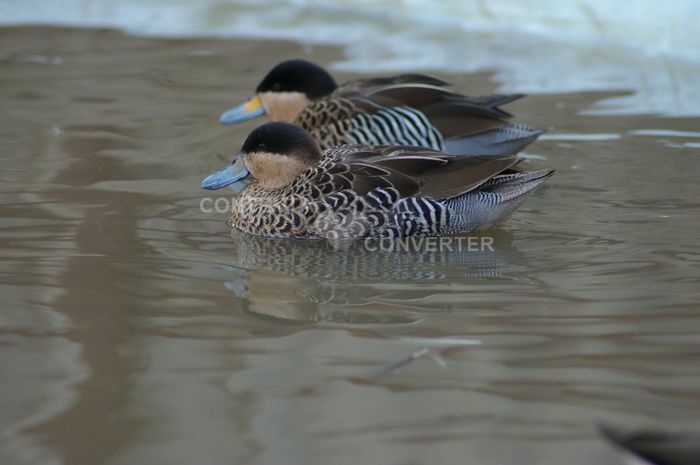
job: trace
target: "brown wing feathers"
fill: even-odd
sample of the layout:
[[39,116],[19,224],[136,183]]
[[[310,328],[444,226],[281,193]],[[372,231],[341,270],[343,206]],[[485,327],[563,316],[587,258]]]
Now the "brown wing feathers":
[[395,187],[402,197],[417,195],[438,199],[451,198],[472,190],[497,175],[517,164],[520,159],[510,156],[479,156],[463,157],[447,155],[437,152],[416,147],[375,147],[371,152],[365,146],[361,151],[347,154],[340,163],[348,167],[351,189],[362,195],[376,187]]
[[471,135],[506,126],[509,114],[497,106],[521,98],[523,94],[470,97],[454,93],[438,86],[420,83],[392,83],[385,86],[379,86],[348,91],[343,93],[343,97],[353,102],[358,111],[373,112],[385,107],[408,106],[419,110],[424,113],[445,138],[459,137]]

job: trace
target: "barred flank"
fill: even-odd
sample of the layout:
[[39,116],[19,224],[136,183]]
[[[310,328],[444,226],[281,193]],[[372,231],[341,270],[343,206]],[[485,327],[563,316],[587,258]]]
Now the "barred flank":
[[[353,144],[386,145],[408,145],[429,147],[438,150],[443,150],[443,139],[440,133],[430,123],[427,117],[419,111],[408,107],[395,107],[383,109],[373,114],[366,113],[357,115],[351,120],[352,127],[345,136],[345,142]],[[334,129],[339,130],[340,124]]]

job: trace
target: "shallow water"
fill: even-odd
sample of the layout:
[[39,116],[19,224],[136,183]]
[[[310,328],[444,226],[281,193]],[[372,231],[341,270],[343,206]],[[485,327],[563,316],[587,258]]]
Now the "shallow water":
[[[580,115],[597,101],[623,94],[609,92],[532,96],[508,106],[520,122],[551,129],[527,150],[530,168],[556,167],[558,174],[534,193],[506,224],[483,235],[494,239],[494,251],[455,253],[422,250],[394,253],[355,248],[337,249],[312,241],[281,241],[229,234],[224,215],[200,212],[200,179],[229,160],[255,122],[236,128],[218,126],[218,113],[250,96],[258,78],[280,59],[307,54],[323,64],[339,56],[338,51],[279,42],[135,39],[112,31],[12,28],[0,30],[0,141],[2,153],[0,204],[3,303],[0,319],[0,464],[346,463],[615,464],[617,456],[596,434],[595,423],[674,429],[700,427],[699,222],[700,118]],[[448,76],[461,91],[477,94],[496,90],[488,75]],[[395,366],[413,353],[416,360]]]

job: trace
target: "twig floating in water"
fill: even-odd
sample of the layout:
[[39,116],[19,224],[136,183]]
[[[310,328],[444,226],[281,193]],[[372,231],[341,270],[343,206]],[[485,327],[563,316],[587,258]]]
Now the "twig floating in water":
[[427,354],[429,350],[426,346],[412,353],[412,354],[407,357],[392,364],[378,372],[375,376],[383,376],[395,371],[408,364]]

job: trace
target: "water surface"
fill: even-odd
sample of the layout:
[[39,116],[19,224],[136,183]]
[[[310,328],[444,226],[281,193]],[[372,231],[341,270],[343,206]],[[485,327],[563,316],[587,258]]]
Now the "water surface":
[[[583,114],[599,101],[624,95],[625,91],[535,95],[507,107],[522,122],[550,130],[527,150],[529,168],[556,168],[559,172],[503,226],[483,234],[494,239],[494,252],[454,253],[423,250],[393,253],[354,247],[338,249],[319,242],[274,240],[229,233],[223,215],[200,212],[200,179],[229,160],[256,122],[235,128],[218,126],[217,114],[250,96],[261,74],[288,56],[307,56],[326,64],[341,57],[337,50],[278,42],[201,39],[164,40],[129,37],[113,31],[36,28],[0,29],[0,141],[4,165],[0,169],[0,244],[3,300],[0,323],[0,462],[16,464],[277,464],[365,463],[382,464],[615,464],[617,456],[595,433],[595,423],[674,429],[700,427],[699,221],[700,119]],[[448,75],[460,91],[477,94],[496,90],[488,74]],[[423,355],[395,370],[394,364],[413,354]]]

